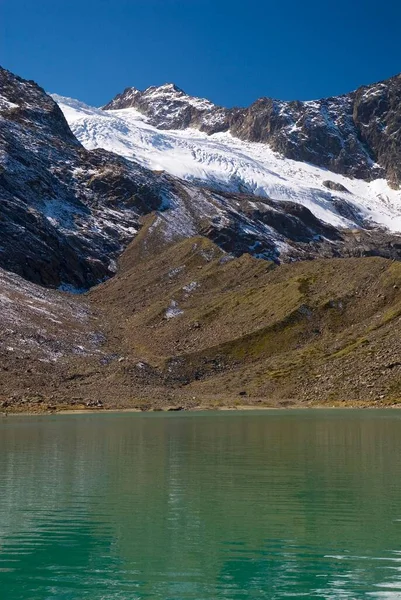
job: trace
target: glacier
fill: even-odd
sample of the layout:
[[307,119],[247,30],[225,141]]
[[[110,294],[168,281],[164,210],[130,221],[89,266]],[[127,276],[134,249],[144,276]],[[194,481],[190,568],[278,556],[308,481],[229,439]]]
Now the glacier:
[[[183,180],[216,190],[238,192],[275,200],[296,202],[306,207],[319,219],[337,228],[352,229],[363,227],[381,227],[393,232],[401,232],[401,191],[391,188],[385,179],[377,179],[371,182],[344,176],[310,164],[285,158],[263,143],[242,141],[227,132],[209,135],[193,128],[174,130],[161,130],[150,124],[145,116],[133,108],[107,110],[89,106],[77,100],[52,94],[53,99],[57,102],[75,135],[87,150],[101,148],[124,157],[154,171],[164,171]],[[340,199],[352,207],[357,218],[339,213],[336,199]],[[328,181],[344,186],[344,191],[330,190],[323,184]]]

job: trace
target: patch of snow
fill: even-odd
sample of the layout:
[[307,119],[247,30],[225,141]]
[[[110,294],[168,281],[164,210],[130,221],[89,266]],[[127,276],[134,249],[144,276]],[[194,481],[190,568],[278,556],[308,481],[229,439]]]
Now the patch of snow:
[[53,226],[71,230],[75,229],[74,218],[84,214],[84,211],[80,208],[67,203],[62,203],[55,199],[43,199],[40,204],[41,212]]
[[8,110],[16,108],[18,108],[18,104],[16,104],[7,100],[4,96],[0,94],[0,111],[3,110]]
[[175,277],[181,272],[184,270],[185,266],[186,265],[181,265],[183,266],[180,266],[170,270],[168,273],[168,277],[171,279]]
[[176,301],[172,300],[169,307],[166,311],[165,316],[167,320],[174,318],[183,314],[183,310],[181,310],[178,306]]
[[194,281],[193,281],[186,285],[182,288],[185,292],[190,293],[194,291],[201,285],[198,282]]

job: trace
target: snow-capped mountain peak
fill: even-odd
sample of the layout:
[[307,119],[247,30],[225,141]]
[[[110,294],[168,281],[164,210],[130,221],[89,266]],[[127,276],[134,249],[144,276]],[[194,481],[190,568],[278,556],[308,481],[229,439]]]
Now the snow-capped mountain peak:
[[206,99],[190,96],[172,82],[159,86],[152,86],[143,91],[139,91],[135,88],[128,88],[103,108],[106,110],[118,110],[128,108],[134,108],[148,117],[149,121],[161,129],[184,129],[197,121],[200,129],[203,120],[209,121],[211,113],[224,111]]
[[[210,135],[192,127],[178,130],[162,130],[152,124],[154,120],[136,108],[111,109],[105,110],[93,109],[74,100],[54,96],[75,134],[84,146],[89,149],[102,148],[121,155],[154,171],[164,171],[181,179],[226,192],[243,193],[276,200],[296,202],[311,210],[316,217],[336,227],[345,228],[369,227],[380,225],[394,231],[401,231],[401,192],[393,189],[381,178],[370,182],[341,175],[313,165],[285,158],[265,144],[243,141],[228,132],[222,132]],[[171,116],[167,103],[161,103],[162,108]],[[150,91],[148,97],[155,93]]]
[[203,110],[217,108],[214,104],[207,99],[194,97],[189,95],[183,90],[173,83],[166,83],[159,86],[151,86],[142,91],[134,87],[127,88],[113,100],[104,107],[105,110],[127,108],[131,107],[140,100],[150,102],[158,102],[162,100],[165,102],[179,102],[197,107]]
[[162,95],[174,97],[178,97],[187,96],[187,94],[180,88],[173,83],[166,83],[159,86],[151,86],[144,91],[149,95]]
[[[115,259],[144,225],[147,247],[160,248],[167,241],[199,235],[209,238],[224,250],[236,256],[247,253],[279,262],[308,258],[370,254],[400,258],[401,239],[384,230],[401,231],[401,192],[391,188],[384,179],[358,179],[298,160],[293,160],[268,144],[240,138],[238,127],[245,127],[251,117],[264,123],[267,115],[280,115],[287,124],[275,139],[290,139],[289,111],[301,106],[264,100],[246,116],[219,107],[205,100],[193,98],[169,85],[144,91],[130,90],[131,100],[137,95],[144,103],[124,108],[102,110],[69,98],[54,97],[58,104],[34,83],[23,80],[0,68],[0,92],[2,99],[0,114],[0,176],[2,235],[0,266],[13,270],[34,281],[54,286],[68,284],[81,290],[112,274],[115,268]],[[350,124],[348,112],[351,106],[358,107],[360,118],[372,134],[377,123],[387,122],[386,128],[397,141],[396,109],[389,113],[382,101],[384,93],[394,101],[397,85],[392,89],[385,86],[367,96],[364,89],[362,105],[345,98],[331,100],[332,113],[324,113],[327,102],[309,103],[305,124],[296,124],[297,136],[307,130],[316,148],[332,143],[324,135],[331,126],[334,139]],[[395,159],[399,146],[396,141],[387,151],[387,168],[397,168]],[[232,121],[228,129],[224,120],[228,114]],[[321,121],[321,137],[315,127]],[[360,155],[345,155],[344,161]],[[265,134],[264,124],[258,132]]]
[[205,99],[191,97],[172,84],[149,88],[142,93],[130,87],[103,108],[107,110],[134,108],[146,116],[150,124],[160,129],[197,129],[210,135],[221,132],[229,132],[235,137],[247,142],[261,142],[288,158],[317,165],[337,173],[370,181],[379,178],[387,178],[391,185],[398,187],[401,183],[401,74],[386,81],[363,87],[349,94],[305,102],[276,100],[265,97],[257,100],[247,108],[225,108],[217,106]]

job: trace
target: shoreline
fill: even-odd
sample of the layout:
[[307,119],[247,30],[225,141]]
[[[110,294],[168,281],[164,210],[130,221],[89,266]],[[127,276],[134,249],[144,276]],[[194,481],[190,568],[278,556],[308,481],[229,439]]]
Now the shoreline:
[[32,410],[19,411],[15,410],[0,413],[0,419],[4,419],[9,417],[46,416],[90,415],[97,414],[122,414],[127,413],[150,414],[165,413],[163,414],[213,413],[228,412],[232,413],[263,412],[276,411],[285,412],[297,410],[327,410],[331,411],[344,410],[382,410],[397,409],[401,408],[399,403],[382,405],[370,404],[363,402],[359,405],[355,402],[348,404],[343,403],[335,405],[317,404],[293,404],[285,406],[262,406],[255,404],[233,406],[228,405],[214,406],[207,405],[187,408],[168,406],[164,408],[155,408],[143,409],[136,407],[130,407],[126,408],[122,407],[108,408],[82,407],[76,408]]

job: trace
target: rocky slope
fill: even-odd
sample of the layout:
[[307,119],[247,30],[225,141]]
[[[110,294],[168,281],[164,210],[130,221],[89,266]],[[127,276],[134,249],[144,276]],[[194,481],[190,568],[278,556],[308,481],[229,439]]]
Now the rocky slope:
[[220,132],[228,132],[242,140],[265,143],[288,158],[308,162],[328,169],[333,172],[368,180],[384,177],[395,187],[401,185],[401,74],[386,81],[363,87],[351,93],[342,96],[307,102],[292,101],[287,102],[266,98],[259,99],[249,107],[228,109],[214,105],[209,101],[189,96],[172,84],[149,88],[142,92],[134,88],[128,88],[105,106],[104,110],[114,110],[134,108],[146,116],[151,124],[161,129],[175,129],[196,128],[210,135]]
[[401,324],[401,263],[378,258],[327,259],[279,265],[245,255],[231,258],[208,239],[200,236],[156,248],[148,246],[146,232],[153,226],[151,217],[139,235],[121,256],[118,274],[80,297],[28,283],[18,276],[1,272],[0,401],[3,411],[38,411],[68,408],[120,408],[157,409],[252,405],[268,406],[319,405],[387,406],[400,403],[401,346],[399,333]]
[[140,215],[162,207],[163,178],[102,150],[87,152],[74,136],[56,103],[35,83],[21,79],[0,68],[0,216],[2,227],[0,265],[38,283],[52,286],[69,285],[78,288],[86,288],[109,276],[114,272],[113,261],[136,232]]

